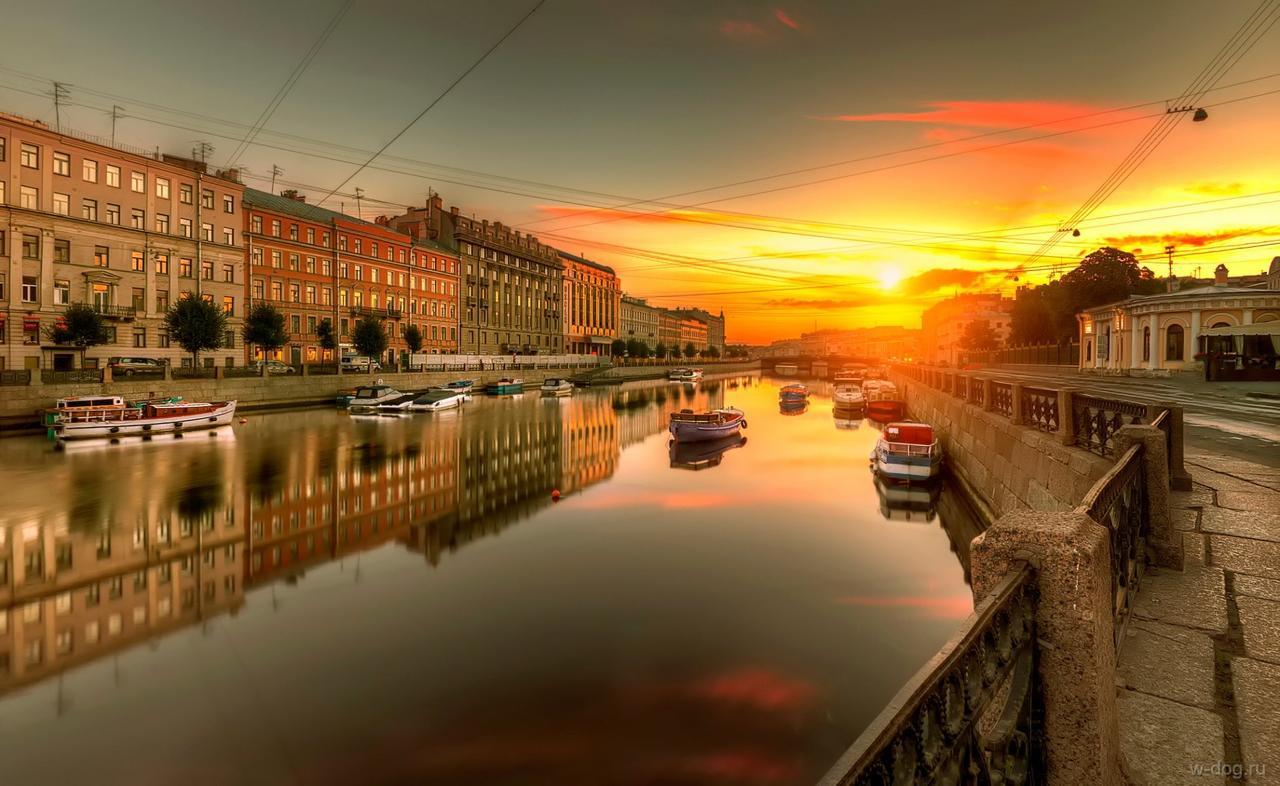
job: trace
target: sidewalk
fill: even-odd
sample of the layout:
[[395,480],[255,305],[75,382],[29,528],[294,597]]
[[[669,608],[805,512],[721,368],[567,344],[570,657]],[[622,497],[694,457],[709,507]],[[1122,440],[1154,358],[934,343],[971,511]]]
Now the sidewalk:
[[1186,562],[1184,573],[1152,568],[1142,581],[1117,665],[1117,681],[1121,744],[1131,782],[1140,785],[1227,783],[1280,784],[1280,470],[1211,453],[1187,451],[1185,462],[1194,480],[1193,491],[1171,494],[1171,512],[1176,526],[1184,531]]

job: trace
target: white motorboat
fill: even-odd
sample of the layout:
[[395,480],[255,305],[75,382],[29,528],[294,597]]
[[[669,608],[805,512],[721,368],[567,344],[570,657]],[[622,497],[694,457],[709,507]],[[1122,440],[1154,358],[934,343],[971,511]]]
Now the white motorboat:
[[423,412],[444,410],[459,407],[467,398],[466,394],[453,390],[433,388],[413,398],[404,405],[403,410],[411,412]]
[[851,383],[842,383],[835,386],[833,390],[833,399],[836,405],[851,408],[860,407],[865,404],[865,398],[861,389],[858,385]]
[[103,409],[83,408],[72,411],[52,425],[59,439],[105,438],[136,436],[214,428],[230,424],[235,416],[236,400],[211,402],[179,402],[147,403],[139,408],[118,408],[113,405]]
[[886,424],[871,456],[874,470],[877,474],[890,479],[909,482],[929,481],[940,473],[943,455],[941,446],[931,426],[925,423],[905,422],[895,422]]
[[366,412],[376,410],[379,406],[393,401],[402,398],[405,394],[388,385],[382,384],[356,387],[354,394],[350,396],[347,405],[348,409],[354,412]]
[[570,380],[561,378],[548,378],[542,382],[540,388],[541,394],[545,396],[568,396],[572,394],[574,386]]
[[703,374],[701,369],[682,368],[671,371],[668,378],[673,381],[686,382],[697,382],[702,378]]

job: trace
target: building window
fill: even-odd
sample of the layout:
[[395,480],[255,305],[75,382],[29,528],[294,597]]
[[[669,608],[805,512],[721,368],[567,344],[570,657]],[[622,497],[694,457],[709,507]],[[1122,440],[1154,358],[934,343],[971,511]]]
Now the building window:
[[206,209],[214,209],[214,194],[212,190],[204,189],[202,191],[201,202],[201,206]]
[[140,313],[145,311],[145,287],[133,287],[132,292],[131,305],[135,313]]
[[192,223],[191,219],[185,218],[179,218],[179,233],[182,237],[191,238],[192,236]]
[[53,292],[55,305],[68,305],[70,302],[70,283],[66,280],[55,280]]
[[181,184],[179,192],[179,201],[183,204],[192,204],[193,200],[193,187],[189,184]]
[[223,282],[230,283],[234,283],[234,274],[235,268],[233,264],[224,264],[222,268],[223,272]]
[[55,192],[52,197],[52,208],[53,212],[62,215],[69,215],[69,195]]
[[94,183],[98,182],[98,166],[96,161],[89,159],[82,160],[82,177],[84,181]]
[[26,186],[20,187],[20,207],[32,210],[39,210],[39,192],[37,188]]
[[277,269],[281,268],[282,253],[276,249],[271,252],[271,267]]
[[179,263],[179,277],[191,278],[193,274],[192,261],[190,258],[180,258]]
[[54,263],[70,263],[70,241],[63,239],[55,239],[54,244]]
[[145,177],[143,173],[137,172],[131,172],[131,190],[136,193],[145,193]]
[[289,261],[289,270],[296,272],[299,270],[299,254],[290,254]]
[[298,235],[299,229],[297,223],[291,223],[289,230],[289,238],[294,241],[298,240],[299,234]]
[[258,234],[262,234],[262,218],[258,215],[253,215],[251,218],[251,232]]
[[133,331],[133,348],[144,348],[147,346],[146,337],[146,327],[136,327]]
[[212,261],[201,260],[200,265],[200,278],[203,280],[213,280],[214,276],[213,272],[214,270]]
[[158,274],[162,274],[167,275],[169,272],[169,258],[167,254],[158,254],[154,256],[155,268],[155,272]]
[[[167,329],[161,329],[158,335],[158,346],[161,348],[170,348],[170,338]],[[165,310],[167,313],[167,306]]]
[[168,234],[170,230],[170,220],[168,214],[157,214],[156,219],[156,233]]
[[64,176],[69,176],[71,159],[69,154],[60,152],[53,152],[53,170],[54,174]]
[[164,199],[170,199],[170,180],[163,178],[156,178],[155,191],[157,198]]
[[224,334],[222,345],[224,349],[232,349],[235,347],[236,333],[234,330],[227,330]]
[[145,259],[142,252],[131,252],[131,270],[138,272],[145,272]]
[[263,263],[263,250],[259,247],[254,247],[251,252],[251,265],[256,266],[261,266]]
[[310,227],[306,229],[306,242],[309,244],[315,244],[315,229]]
[[105,176],[106,185],[117,188],[120,187],[120,179],[121,171],[118,166],[110,165],[106,165]]
[[271,235],[275,237],[280,237],[281,229],[281,222],[274,218],[271,222]]
[[1142,360],[1145,362],[1150,360],[1150,333],[1151,331],[1149,326],[1145,326],[1143,329],[1142,338]]
[[20,148],[20,162],[23,167],[35,169],[39,169],[39,147],[29,143],[21,143]]
[[[156,295],[156,311],[160,313],[166,313],[169,308],[169,292],[166,290],[157,290]],[[162,346],[167,346],[167,344],[162,344]]]
[[38,260],[41,258],[40,247],[40,236],[24,234],[23,236],[22,255],[24,259]]
[[1165,360],[1170,361],[1182,361],[1184,358],[1184,334],[1182,326],[1174,324],[1169,326],[1166,330],[1166,345]]
[[108,224],[119,225],[121,216],[121,210],[119,205],[107,203],[106,212],[106,220]]
[[234,296],[223,296],[223,310],[226,315],[234,315]]
[[235,245],[234,229],[230,228],[224,228],[223,233],[223,243],[227,245]]
[[202,241],[213,242],[213,226],[209,223],[201,223],[201,237]]
[[98,220],[98,204],[96,200],[87,198],[83,200],[82,211],[82,218],[94,221]]
[[103,246],[95,246],[93,260],[95,265],[101,267],[109,267],[109,255],[110,257],[109,247]]
[[145,210],[135,208],[131,210],[131,227],[135,229],[145,229]]

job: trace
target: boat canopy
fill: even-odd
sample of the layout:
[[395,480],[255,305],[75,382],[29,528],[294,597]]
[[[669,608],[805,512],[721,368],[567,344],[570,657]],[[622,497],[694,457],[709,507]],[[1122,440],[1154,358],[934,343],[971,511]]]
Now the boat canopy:
[[924,445],[931,445],[935,440],[934,433],[931,425],[920,423],[890,423],[885,426],[884,431],[885,439],[889,441],[909,444]]

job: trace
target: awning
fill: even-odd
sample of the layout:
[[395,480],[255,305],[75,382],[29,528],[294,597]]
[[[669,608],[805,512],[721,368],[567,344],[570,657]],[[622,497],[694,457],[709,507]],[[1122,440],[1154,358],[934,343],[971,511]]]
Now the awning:
[[1200,336],[1258,336],[1263,335],[1280,336],[1280,321],[1274,321],[1249,325],[1217,327],[1205,329],[1200,332]]

